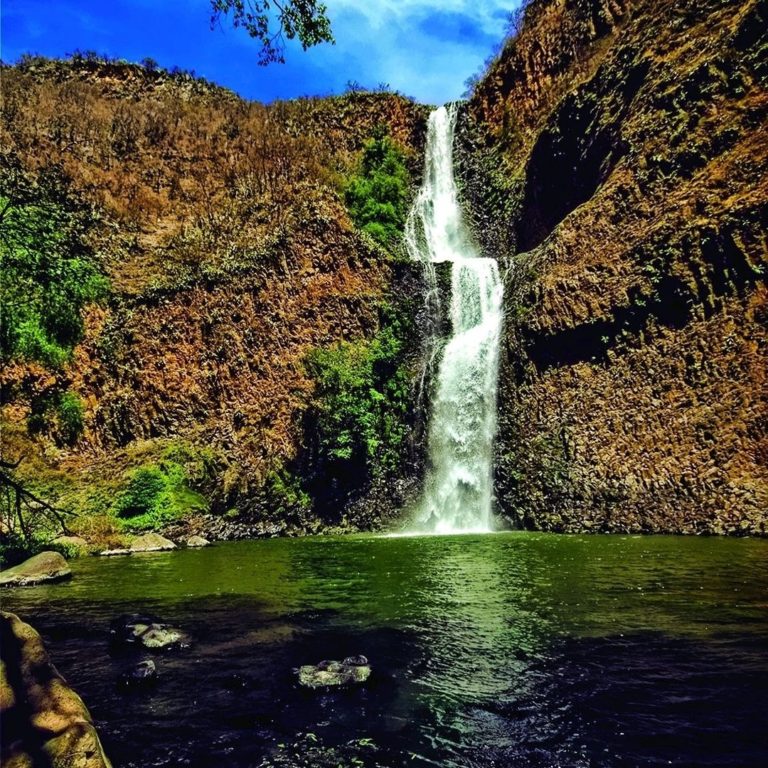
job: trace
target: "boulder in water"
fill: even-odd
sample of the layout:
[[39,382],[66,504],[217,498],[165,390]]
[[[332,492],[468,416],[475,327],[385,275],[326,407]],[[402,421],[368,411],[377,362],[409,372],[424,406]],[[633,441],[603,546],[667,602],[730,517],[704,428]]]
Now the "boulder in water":
[[140,645],[151,650],[169,650],[186,646],[189,638],[183,631],[144,615],[135,615],[124,615],[113,621],[110,627],[110,633],[114,643],[125,645]]
[[45,765],[54,768],[110,768],[110,763],[104,753],[89,712],[80,697],[69,687],[50,661],[40,636],[31,626],[23,622],[14,614],[0,612],[0,641],[3,662],[0,666],[0,712],[5,728],[3,734],[3,766],[19,766]]
[[370,677],[371,669],[368,659],[363,655],[346,658],[342,661],[324,660],[316,665],[303,665],[297,671],[299,683],[305,687],[314,688],[342,686],[365,682]]
[[211,542],[201,536],[197,535],[193,535],[186,541],[186,546],[190,548],[199,548],[204,547],[211,546]]
[[133,552],[143,552],[164,551],[176,549],[176,544],[170,540],[154,532],[150,532],[138,537],[131,543],[130,550]]
[[42,583],[59,581],[70,578],[72,573],[64,557],[59,552],[45,551],[19,564],[0,573],[0,586],[30,586]]

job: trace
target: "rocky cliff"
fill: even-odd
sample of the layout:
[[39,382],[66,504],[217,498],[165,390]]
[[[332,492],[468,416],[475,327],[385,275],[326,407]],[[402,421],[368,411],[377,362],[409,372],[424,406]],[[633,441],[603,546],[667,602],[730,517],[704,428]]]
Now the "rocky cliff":
[[[399,95],[359,93],[265,105],[245,102],[229,92],[190,75],[78,56],[67,62],[30,57],[3,71],[3,194],[14,198],[14,178],[55,178],[54,197],[75,199],[94,215],[86,242],[110,283],[109,299],[86,310],[85,333],[64,368],[54,371],[33,362],[6,361],[2,371],[4,456],[9,460],[27,454],[17,474],[55,504],[101,519],[102,535],[116,532],[106,513],[136,468],[166,471],[170,450],[191,487],[180,490],[190,510],[224,512],[271,524],[270,530],[307,530],[320,524],[295,477],[308,441],[306,418],[315,386],[303,363],[311,350],[374,337],[382,324],[382,312],[399,303],[403,285],[417,278],[390,253],[355,228],[343,203],[343,183],[358,165],[361,148],[382,126],[402,152],[415,180],[420,171],[426,109]],[[76,440],[62,440],[45,399],[64,388],[83,404],[83,428]]]
[[[2,368],[3,458],[27,457],[17,475],[53,503],[82,512],[80,530],[105,540],[117,534],[114,507],[136,514],[149,496],[186,513],[217,513],[215,534],[313,531],[329,525],[376,527],[411,496],[423,469],[420,414],[402,407],[406,393],[415,402],[423,341],[419,336],[422,286],[418,272],[356,229],[344,205],[344,185],[381,124],[404,154],[415,186],[421,167],[427,109],[395,94],[358,94],[259,106],[193,76],[80,57],[67,63],[31,58],[3,71],[3,178],[54,179],[54,195],[88,209],[94,222],[84,242],[110,281],[109,298],[86,311],[85,333],[62,370],[16,360]],[[458,143],[461,190],[479,241],[504,266],[507,307],[500,390],[496,482],[499,513],[513,526],[562,531],[621,531],[765,534],[768,526],[768,450],[766,193],[768,10],[765,0],[533,0],[462,112]],[[368,402],[381,428],[396,437],[405,478],[390,470],[361,487],[348,442],[372,419],[339,397],[317,410],[318,379],[309,374],[308,355],[333,348],[342,352],[321,358],[325,387],[342,383]],[[82,402],[82,428],[74,440],[60,409]],[[326,464],[319,460],[321,419],[338,426],[342,440],[326,440]],[[333,408],[340,404],[361,421],[340,424]],[[366,462],[376,461],[377,439],[365,439]],[[136,515],[135,525],[158,523],[149,513]],[[391,394],[394,409],[375,411]],[[326,483],[328,460],[339,472]]]
[[500,512],[515,525],[558,531],[621,531],[765,534],[768,530],[768,288],[766,284],[767,150],[768,5],[763,1],[535,0],[526,9],[521,26],[477,86],[461,125],[463,190],[485,249],[499,257],[506,267],[506,338],[502,375],[496,485]]

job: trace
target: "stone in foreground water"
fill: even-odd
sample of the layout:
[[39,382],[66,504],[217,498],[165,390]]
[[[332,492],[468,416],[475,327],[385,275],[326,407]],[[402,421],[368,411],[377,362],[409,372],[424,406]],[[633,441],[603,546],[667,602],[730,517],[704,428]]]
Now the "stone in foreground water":
[[122,687],[130,689],[150,687],[156,683],[158,674],[156,665],[154,661],[150,659],[146,659],[139,662],[121,675],[119,682]]
[[188,636],[181,630],[157,621],[149,617],[138,615],[123,615],[111,623],[110,632],[113,642],[128,645],[140,645],[151,650],[164,650],[182,647],[188,645]]
[[69,687],[50,661],[40,636],[33,628],[11,613],[0,612],[0,646],[2,646],[4,663],[0,665],[0,706],[3,722],[9,727],[3,738],[3,765],[14,766],[44,765],[53,768],[110,768],[110,763],[104,753],[89,712],[80,697]]
[[371,669],[368,659],[364,656],[347,657],[343,661],[329,660],[324,660],[316,665],[304,665],[297,670],[299,683],[306,687],[313,688],[341,686],[365,682],[370,677]]

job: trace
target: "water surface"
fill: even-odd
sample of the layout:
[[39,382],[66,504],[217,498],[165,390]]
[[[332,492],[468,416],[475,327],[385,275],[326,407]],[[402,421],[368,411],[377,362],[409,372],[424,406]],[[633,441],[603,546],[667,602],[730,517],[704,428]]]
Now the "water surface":
[[[208,549],[74,561],[72,582],[4,593],[3,603],[42,631],[55,664],[88,703],[115,766],[195,766],[324,765],[322,753],[331,765],[418,766],[764,766],[768,760],[768,541],[707,538],[578,536],[510,533],[475,536],[389,538],[363,537],[284,539],[220,544]],[[155,656],[161,676],[155,690],[127,694],[115,684],[123,669],[142,656],[109,650],[108,626],[112,617],[146,610],[189,631],[193,642],[187,650]],[[302,664],[363,653],[375,669],[368,685],[349,691],[311,692],[297,688],[291,669]]]

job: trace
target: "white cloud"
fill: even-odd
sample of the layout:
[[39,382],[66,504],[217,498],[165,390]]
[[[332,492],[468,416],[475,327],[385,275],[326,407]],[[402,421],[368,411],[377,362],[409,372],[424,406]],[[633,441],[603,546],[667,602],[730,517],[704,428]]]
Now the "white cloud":
[[458,98],[464,89],[464,81],[478,70],[504,36],[507,16],[519,4],[519,0],[476,2],[469,0],[379,0],[375,2],[360,0],[326,0],[337,44],[333,47],[320,47],[311,54],[337,92],[350,79],[367,86],[374,86],[382,82],[428,103],[438,103]]
[[364,16],[372,28],[379,29],[388,25],[395,19],[402,23],[412,19],[440,13],[455,13],[471,18],[476,22],[478,29],[487,34],[496,34],[499,30],[499,21],[520,4],[514,0],[489,0],[477,2],[477,0],[444,0],[440,3],[433,0],[377,0],[373,2],[360,2],[360,0],[325,0],[332,18],[337,12],[354,11]]

